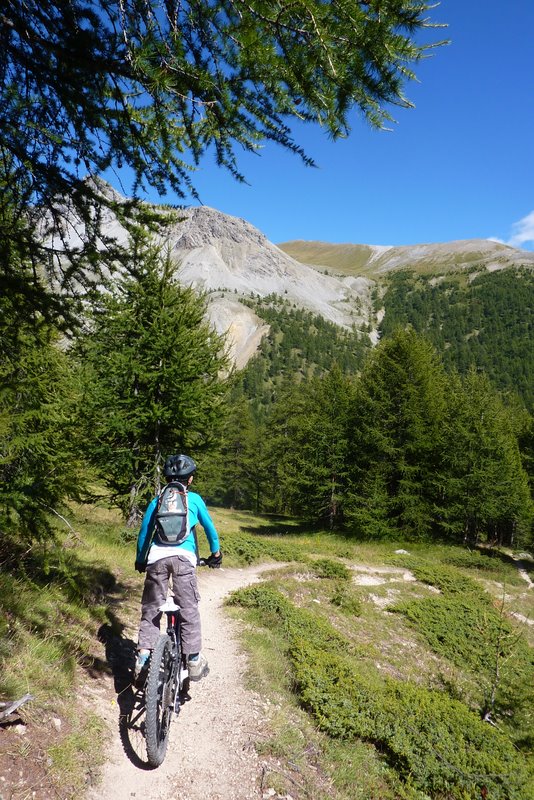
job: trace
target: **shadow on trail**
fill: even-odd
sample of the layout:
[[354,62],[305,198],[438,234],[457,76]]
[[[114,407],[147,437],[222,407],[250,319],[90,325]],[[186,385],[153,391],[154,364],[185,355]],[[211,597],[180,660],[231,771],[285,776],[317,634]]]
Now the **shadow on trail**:
[[144,770],[154,769],[147,762],[146,758],[145,735],[145,706],[144,691],[135,687],[133,683],[133,673],[136,654],[136,644],[130,639],[123,636],[124,627],[116,619],[110,624],[103,624],[98,631],[98,637],[105,647],[106,661],[114,680],[114,684],[119,710],[119,733],[122,745],[125,753],[134,766]]

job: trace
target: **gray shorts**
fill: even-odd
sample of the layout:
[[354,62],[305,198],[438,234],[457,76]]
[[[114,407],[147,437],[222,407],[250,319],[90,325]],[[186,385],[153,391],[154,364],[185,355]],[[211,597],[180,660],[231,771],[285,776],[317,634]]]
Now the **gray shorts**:
[[198,653],[201,649],[201,627],[198,603],[200,599],[195,568],[187,558],[179,555],[173,555],[159,560],[147,567],[142,602],[141,619],[138,640],[138,648],[152,649],[160,633],[161,612],[157,610],[166,600],[169,581],[171,575],[173,593],[180,608],[181,634],[182,649],[185,654]]

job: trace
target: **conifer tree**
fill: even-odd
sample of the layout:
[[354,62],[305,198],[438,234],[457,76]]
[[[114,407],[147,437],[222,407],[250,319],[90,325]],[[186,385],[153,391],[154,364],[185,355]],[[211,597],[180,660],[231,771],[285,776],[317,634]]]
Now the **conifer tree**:
[[[34,282],[37,306],[42,296],[31,265],[13,248],[3,254],[7,259],[0,265],[0,271],[8,282],[17,273],[18,279],[11,282],[11,290],[0,296],[0,531],[3,536],[17,533],[17,538],[30,543],[34,540],[44,539],[51,534],[50,517],[60,514],[68,497],[77,497],[84,477],[83,463],[76,419],[78,392],[75,380],[59,341],[59,335],[41,312],[29,310],[25,302],[27,286]],[[1,212],[8,213],[4,204]]]
[[[98,0],[4,0],[1,17],[0,185],[9,173],[17,190],[17,207],[29,214],[40,208],[48,209],[47,223],[55,228],[67,209],[83,220],[76,243],[34,237],[33,244],[44,248],[44,255],[67,248],[73,258],[84,252],[96,266],[106,253],[100,240],[103,207],[110,207],[125,220],[136,206],[119,203],[94,180],[113,169],[132,185],[128,193],[138,197],[143,187],[152,186],[163,196],[170,187],[182,198],[193,190],[191,174],[206,154],[214,153],[217,164],[242,180],[235,153],[242,149],[256,152],[264,141],[272,141],[312,162],[292,136],[291,121],[317,123],[334,138],[348,134],[351,110],[358,109],[373,126],[382,127],[391,117],[392,106],[410,107],[404,87],[414,76],[414,67],[432,44],[424,43],[420,33],[433,26],[427,15],[433,5],[422,0],[324,2],[316,0],[288,4],[255,0],[246,3],[203,0]],[[72,276],[62,261],[55,261],[56,276],[68,282]],[[0,236],[10,236],[7,227]]]
[[444,529],[458,541],[474,544],[483,539],[503,544],[528,543],[533,516],[533,509],[527,474],[523,466],[518,440],[518,431],[514,423],[513,409],[506,405],[485,374],[472,369],[463,380],[456,376],[451,379],[450,405],[446,430],[442,479],[445,495],[442,507],[442,524]]
[[115,293],[103,296],[78,349],[84,384],[84,410],[91,457],[111,490],[115,500],[124,511],[130,524],[136,524],[143,503],[159,489],[161,465],[169,453],[186,451],[195,457],[209,449],[217,439],[224,411],[225,383],[220,374],[228,365],[223,350],[223,340],[205,323],[205,301],[190,288],[181,286],[173,277],[174,266],[168,253],[164,257],[156,246],[142,239],[134,242],[130,275],[122,279]]
[[263,508],[263,492],[269,472],[266,462],[267,454],[265,424],[254,413],[251,402],[243,393],[241,381],[237,383],[229,399],[229,409],[221,435],[220,446],[202,463],[203,493],[214,502],[234,508],[244,508],[258,511]]
[[347,414],[352,402],[353,392],[351,379],[343,375],[339,367],[335,364],[331,371],[322,378],[304,382],[298,386],[288,387],[274,406],[269,421],[269,427],[271,431],[271,458],[275,480],[272,491],[277,493],[277,509],[299,514],[307,518],[325,522],[332,528],[343,519],[343,494],[345,486],[347,439]]
[[445,414],[445,373],[431,346],[411,330],[399,331],[381,343],[366,364],[359,382],[352,412],[349,416],[349,467],[350,483],[346,505],[348,515],[366,535],[398,529],[411,536],[425,536],[431,532],[435,524],[439,494],[436,479],[440,463]]
[[292,513],[296,512],[294,480],[301,466],[300,455],[296,446],[296,431],[304,416],[304,396],[300,387],[291,381],[285,381],[273,395],[273,401],[262,414],[258,426],[265,435],[268,454],[266,460],[271,465],[269,490],[262,504],[264,510],[280,513]]

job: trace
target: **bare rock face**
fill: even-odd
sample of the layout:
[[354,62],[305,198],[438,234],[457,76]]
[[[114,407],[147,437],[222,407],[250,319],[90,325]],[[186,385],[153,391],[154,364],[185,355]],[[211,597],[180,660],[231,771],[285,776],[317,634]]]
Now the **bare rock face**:
[[[176,265],[176,274],[180,282],[206,293],[208,300],[208,316],[217,333],[227,333],[228,351],[232,362],[239,368],[245,366],[269,328],[243,301],[248,298],[276,295],[285,299],[293,306],[307,310],[343,327],[371,330],[370,337],[374,344],[378,339],[378,327],[383,311],[374,312],[371,294],[384,272],[407,267],[442,275],[453,269],[474,267],[489,271],[519,265],[534,266],[534,255],[488,240],[469,240],[449,243],[394,247],[359,245],[335,245],[319,242],[289,242],[277,248],[256,228],[242,219],[203,206],[176,210],[176,221],[166,228],[160,238]],[[127,234],[111,211],[105,211],[102,234],[126,244]],[[66,207],[62,236],[75,246],[84,237],[83,224],[75,222]],[[52,234],[50,242],[61,249],[60,233]]]
[[393,247],[385,249],[381,248],[372,256],[377,274],[408,267],[417,269],[421,263],[438,272],[445,272],[449,269],[468,268],[475,265],[490,272],[514,266],[534,266],[534,254],[516,249],[491,240],[473,239],[471,240],[462,240],[445,243]]
[[236,300],[221,295],[210,298],[208,309],[208,317],[211,324],[218,334],[226,334],[228,343],[228,354],[232,364],[238,369],[245,367],[248,361],[256,352],[262,339],[269,331],[269,326],[262,321],[251,309]]
[[[274,294],[284,298],[297,308],[304,308],[340,326],[360,328],[369,323],[372,306],[370,295],[374,282],[364,277],[336,277],[324,274],[315,268],[297,261],[274,245],[256,228],[242,219],[230,216],[208,207],[175,210],[176,220],[161,233],[160,242],[168,249],[176,265],[176,275],[181,282],[207,294],[209,319],[217,332],[227,334],[228,350],[232,362],[239,368],[245,366],[269,328],[241,299]],[[60,251],[66,241],[72,247],[80,246],[84,238],[85,227],[66,201],[64,217],[61,221],[44,220],[43,235],[48,245]],[[102,248],[108,236],[123,245],[127,244],[128,234],[110,209],[102,211]],[[109,191],[116,202],[122,197],[109,187],[102,185],[100,191]]]
[[180,280],[206,292],[223,291],[241,296],[278,294],[298,306],[308,309],[341,326],[361,325],[367,323],[370,304],[370,291],[374,283],[368,279],[350,277],[342,278],[323,274],[311,267],[297,262],[274,245],[257,229],[242,219],[226,215],[207,207],[197,207],[183,212],[184,219],[171,228],[168,240],[172,256],[176,261]]
[[254,353],[262,337],[269,330],[252,310],[239,301],[240,297],[279,295],[297,307],[306,309],[342,327],[361,327],[369,322],[372,306],[370,295],[374,282],[366,278],[349,276],[341,277],[324,274],[309,266],[296,261],[270,242],[260,231],[242,219],[229,216],[208,207],[198,207],[178,212],[181,219],[167,232],[166,241],[177,267],[177,275],[180,281],[208,294],[210,319],[217,331],[228,333],[231,357],[238,368],[243,366]]

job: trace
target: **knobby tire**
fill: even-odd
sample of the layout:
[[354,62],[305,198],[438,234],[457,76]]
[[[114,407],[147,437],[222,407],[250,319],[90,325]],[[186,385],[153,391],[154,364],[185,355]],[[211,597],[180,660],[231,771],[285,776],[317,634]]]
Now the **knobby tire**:
[[159,637],[151,656],[145,691],[145,700],[146,710],[145,721],[147,757],[149,765],[156,767],[162,763],[166,754],[170,724],[172,719],[175,689],[174,668],[179,669],[179,652],[175,663],[172,656],[172,644],[169,636],[165,634]]

